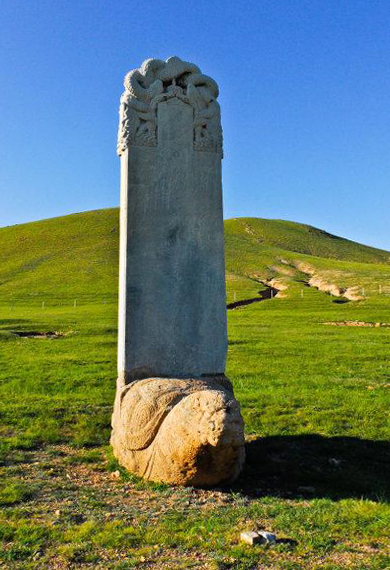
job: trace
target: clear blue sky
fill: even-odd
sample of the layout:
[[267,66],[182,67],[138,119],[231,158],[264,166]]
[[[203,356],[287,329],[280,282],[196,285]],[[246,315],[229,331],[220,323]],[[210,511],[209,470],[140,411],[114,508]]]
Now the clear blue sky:
[[87,210],[115,206],[119,203],[119,164],[115,153],[118,103],[124,74],[150,56],[165,59],[173,54],[196,63],[220,84],[225,156],[224,163],[224,191],[225,217],[250,216],[284,219],[308,223],[345,237],[390,250],[389,206],[390,198],[390,0],[208,0],[184,1],[140,0],[1,0],[0,11],[0,226]]

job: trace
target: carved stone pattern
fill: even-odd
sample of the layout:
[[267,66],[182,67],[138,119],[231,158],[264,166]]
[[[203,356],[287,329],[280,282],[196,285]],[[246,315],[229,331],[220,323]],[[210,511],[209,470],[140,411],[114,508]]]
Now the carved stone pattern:
[[211,377],[200,379],[149,378],[126,385],[118,385],[112,420],[112,430],[111,443],[116,457],[122,465],[146,479],[180,485],[209,486],[234,481],[242,469],[245,456],[243,420],[229,380],[225,377]]
[[119,123],[117,151],[120,156],[130,145],[145,146],[157,146],[157,105],[162,101],[175,97],[192,106],[194,110],[194,149],[198,151],[219,152],[222,156],[222,131],[219,105],[217,101],[219,90],[215,81],[202,73],[196,65],[183,61],[177,57],[171,57],[164,61],[156,59],[147,59],[140,68],[129,72],[125,77],[124,84],[125,90],[120,99]]

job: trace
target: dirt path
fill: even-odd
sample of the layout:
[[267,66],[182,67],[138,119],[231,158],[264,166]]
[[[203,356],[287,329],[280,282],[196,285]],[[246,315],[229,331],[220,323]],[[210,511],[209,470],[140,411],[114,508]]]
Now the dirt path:
[[357,286],[345,288],[341,287],[335,283],[329,282],[317,273],[313,267],[306,263],[297,261],[291,263],[291,266],[295,267],[299,271],[307,276],[307,280],[305,280],[305,284],[310,287],[313,287],[320,291],[331,295],[338,298],[343,299],[343,302],[363,300],[365,298],[358,294],[358,288]]

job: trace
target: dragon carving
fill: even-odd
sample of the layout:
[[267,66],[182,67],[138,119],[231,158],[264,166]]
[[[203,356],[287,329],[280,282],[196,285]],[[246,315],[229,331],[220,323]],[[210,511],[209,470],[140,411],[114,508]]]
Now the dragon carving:
[[119,125],[117,151],[120,156],[130,145],[145,146],[157,146],[157,104],[175,96],[194,108],[194,149],[200,151],[222,152],[222,132],[220,116],[220,109],[217,99],[219,92],[218,86],[213,79],[201,73],[200,68],[191,63],[183,61],[177,57],[171,57],[164,61],[157,59],[149,59],[143,62],[140,68],[129,72],[125,77],[124,82],[125,90],[120,98]]

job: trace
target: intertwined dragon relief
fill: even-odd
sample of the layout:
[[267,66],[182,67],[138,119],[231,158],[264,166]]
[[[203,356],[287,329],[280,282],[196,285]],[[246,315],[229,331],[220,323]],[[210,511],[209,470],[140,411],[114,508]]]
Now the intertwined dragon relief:
[[125,89],[120,100],[120,113],[117,151],[120,156],[130,145],[157,147],[157,106],[161,102],[175,97],[192,106],[194,110],[193,135],[194,149],[198,151],[219,152],[222,156],[222,133],[219,103],[217,99],[219,92],[218,86],[212,78],[202,74],[198,66],[184,61],[177,57],[171,57],[164,61],[157,59],[149,59],[143,62],[140,68],[129,72],[125,77],[124,84]]

